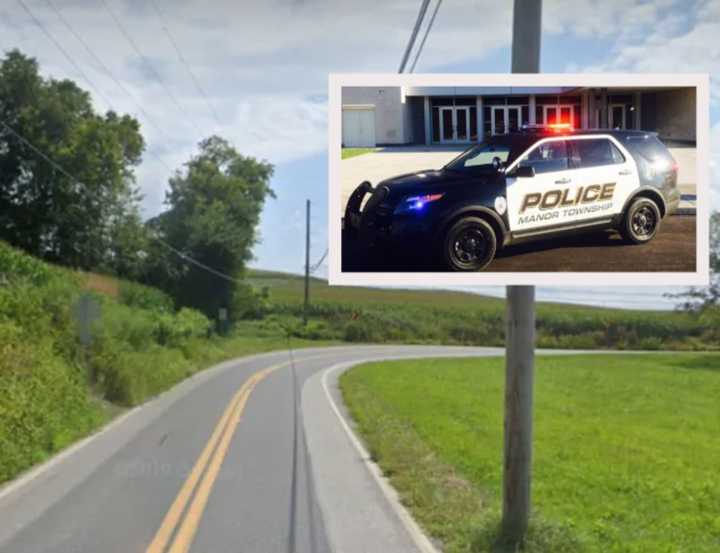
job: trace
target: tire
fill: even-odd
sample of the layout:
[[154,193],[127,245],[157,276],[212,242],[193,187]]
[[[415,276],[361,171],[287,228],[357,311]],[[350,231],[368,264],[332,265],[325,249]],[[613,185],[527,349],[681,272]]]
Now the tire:
[[633,244],[643,244],[648,242],[655,237],[660,227],[662,217],[659,209],[656,203],[651,199],[644,197],[639,197],[633,201],[624,216],[621,225],[620,231],[624,239]]
[[443,239],[442,246],[443,259],[448,268],[455,271],[479,271],[488,266],[495,256],[497,245],[497,238],[493,227],[484,219],[477,217],[464,217],[453,223],[447,231]]

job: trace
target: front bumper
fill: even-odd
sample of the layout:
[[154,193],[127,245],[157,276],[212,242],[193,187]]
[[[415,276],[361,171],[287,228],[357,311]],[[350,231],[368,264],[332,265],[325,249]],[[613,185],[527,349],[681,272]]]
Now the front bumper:
[[[430,242],[431,234],[430,222],[432,218],[426,216],[420,217],[413,214],[394,215],[394,207],[391,202],[385,203],[387,192],[380,187],[374,188],[367,181],[360,184],[354,191],[348,200],[343,221],[343,231],[351,233],[364,245],[370,247],[378,246],[384,249],[399,249],[409,252],[421,245],[420,250],[427,249],[426,245]],[[367,194],[371,195],[363,207],[363,201]]]

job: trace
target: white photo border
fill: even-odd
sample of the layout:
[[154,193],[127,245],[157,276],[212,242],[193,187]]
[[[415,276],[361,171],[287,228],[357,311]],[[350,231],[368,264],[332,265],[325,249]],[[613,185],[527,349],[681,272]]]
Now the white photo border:
[[[711,201],[709,179],[710,145],[709,74],[549,74],[352,74],[329,74],[328,107],[328,250],[328,280],[330,285],[397,286],[539,285],[550,286],[701,286],[709,284],[709,222]],[[343,272],[341,262],[341,228],[342,208],[339,204],[340,188],[341,136],[341,87],[412,87],[429,86],[462,87],[496,86],[500,87],[575,86],[598,87],[639,86],[696,87],[696,142],[697,146],[696,171],[696,263],[694,272],[497,272],[486,271],[467,273],[439,272]]]

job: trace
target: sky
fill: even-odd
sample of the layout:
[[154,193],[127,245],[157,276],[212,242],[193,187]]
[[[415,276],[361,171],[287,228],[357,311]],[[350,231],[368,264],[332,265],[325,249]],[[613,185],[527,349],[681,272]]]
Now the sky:
[[[130,113],[140,120],[148,149],[135,175],[143,195],[143,214],[149,217],[162,211],[168,177],[195,153],[199,140],[214,133],[228,138],[240,152],[275,164],[272,186],[278,198],[269,201],[262,217],[253,267],[301,273],[304,261],[304,199],[312,200],[311,256],[316,260],[327,246],[327,73],[332,72],[396,72],[421,0],[181,0],[1,0],[0,5],[0,50],[18,49],[37,58],[45,75],[72,78],[91,93],[96,109]],[[711,184],[720,176],[720,82],[720,0],[544,0],[541,72],[702,72],[711,74]],[[509,71],[512,3],[493,0],[446,0],[441,6],[415,72],[497,73]],[[673,307],[661,288],[609,289],[591,295],[608,305],[643,307]],[[582,302],[589,289],[539,288],[538,298]],[[713,205],[720,208],[720,189],[713,189]],[[503,290],[477,288],[479,292],[501,294]]]

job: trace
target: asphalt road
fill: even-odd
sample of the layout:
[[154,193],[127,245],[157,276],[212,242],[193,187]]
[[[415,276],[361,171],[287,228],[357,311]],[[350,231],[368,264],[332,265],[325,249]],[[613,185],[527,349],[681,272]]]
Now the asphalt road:
[[359,346],[294,351],[277,352],[228,362],[199,374],[111,424],[108,428],[0,490],[0,553],[114,553],[209,552],[318,553],[330,551],[423,551],[417,536],[408,530],[407,523],[377,485],[334,406],[325,378],[319,373],[331,366],[379,358],[454,355],[496,355],[502,352],[488,348],[447,348],[424,346]]
[[[586,233],[510,246],[501,250],[485,271],[492,272],[658,272],[694,272],[696,260],[696,216],[672,216],[663,220],[659,233],[650,243],[639,246],[625,243],[617,232],[609,231]],[[442,271],[446,270],[434,259],[383,250],[368,251],[361,245],[347,237],[343,237],[342,250],[342,271],[347,272],[383,272]]]

